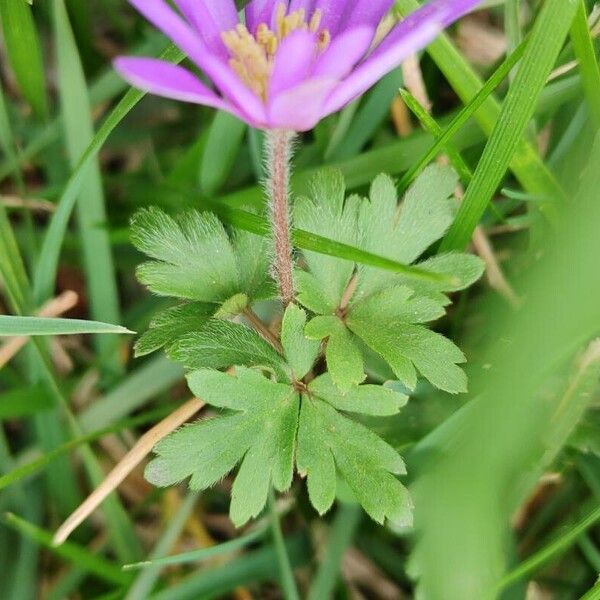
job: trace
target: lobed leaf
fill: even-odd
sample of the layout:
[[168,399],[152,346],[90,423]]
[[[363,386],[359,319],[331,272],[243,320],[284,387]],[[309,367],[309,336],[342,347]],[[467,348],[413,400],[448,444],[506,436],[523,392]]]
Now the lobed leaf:
[[146,468],[146,479],[158,486],[168,486],[190,477],[190,487],[199,491],[215,484],[238,464],[241,463],[233,488],[230,512],[233,521],[238,527],[260,514],[266,503],[271,483],[279,492],[290,488],[293,476],[293,461],[299,410],[299,396],[291,386],[273,382],[260,374],[244,368],[237,368],[234,376],[212,370],[199,370],[189,375],[190,387],[195,394],[212,404],[235,412],[188,425],[165,439],[155,447],[157,457]]
[[401,322],[389,323],[384,326],[368,319],[348,319],[348,327],[357,335],[374,351],[386,360],[400,381],[413,390],[416,384],[415,368],[436,387],[453,394],[467,392],[466,374],[456,365],[466,360],[459,348],[445,337],[422,326]]
[[194,331],[199,330],[213,315],[215,311],[215,306],[211,304],[199,303],[189,303],[167,309],[158,313],[152,320],[148,329],[135,344],[135,356],[139,357],[147,355],[164,347],[168,348],[179,339]]
[[302,403],[298,433],[297,467],[299,472],[306,476],[310,500],[319,513],[324,514],[331,506],[335,498],[336,486],[336,470],[341,475],[365,510],[376,522],[383,523],[384,519],[409,521],[412,507],[408,492],[394,475],[406,473],[404,463],[394,449],[365,427],[343,416],[321,399],[304,397]]
[[[336,170],[324,170],[316,175],[310,185],[310,197],[299,198],[295,204],[294,217],[296,226],[313,233],[350,245],[355,245],[359,239],[356,224],[359,206],[361,199],[354,195],[345,200],[345,184],[341,173]],[[350,261],[340,261],[338,258],[304,250],[303,255],[311,273],[318,283],[312,289],[317,289],[323,303],[331,313],[338,306],[354,270],[354,263]]]
[[200,330],[189,334],[177,340],[168,350],[168,354],[171,359],[181,363],[188,369],[198,369],[206,367],[216,369],[227,368],[234,365],[241,366],[270,368],[279,376],[285,379],[288,375],[287,366],[282,356],[266,341],[255,332],[244,325],[217,319],[209,319]]
[[[305,332],[309,338],[327,340],[325,352],[329,374],[340,391],[345,392],[364,381],[364,360],[359,338],[372,350],[386,360],[400,381],[412,390],[417,384],[417,371],[441,389],[454,393],[466,391],[466,377],[457,365],[465,358],[451,342],[421,326],[442,317],[449,302],[446,292],[462,290],[475,282],[483,274],[484,264],[478,257],[456,252],[430,258],[418,264],[420,269],[446,275],[444,283],[409,280],[405,277],[363,265],[355,265],[336,280],[333,267],[307,255],[307,270],[296,272],[299,302],[318,315],[308,323]],[[313,182],[311,199],[302,204],[303,227],[316,231],[331,227],[336,218],[344,223],[337,234],[372,252],[403,263],[413,262],[445,234],[452,222],[455,212],[453,193],[458,181],[457,175],[451,168],[436,165],[426,168],[405,195],[404,201],[399,205],[394,182],[383,174],[373,181],[368,200],[343,199],[343,187],[335,174],[325,172]]]
[[360,384],[365,380],[366,376],[364,372],[363,358],[350,333],[341,319],[335,316],[318,316],[311,320],[305,330],[306,335],[313,340],[327,339],[326,356],[328,371],[336,385],[342,390],[347,391],[353,386]]
[[293,304],[287,307],[282,323],[281,342],[288,362],[293,371],[293,375],[296,380],[301,380],[311,369],[318,355],[320,346],[319,341],[308,339],[305,335],[304,330],[307,318],[305,311]]
[[397,414],[408,401],[408,396],[386,387],[379,385],[363,385],[355,387],[344,393],[336,386],[329,374],[324,374],[311,382],[308,387],[311,394],[327,402],[339,411],[363,414],[374,416],[389,416]]
[[131,224],[132,240],[135,247],[155,260],[141,265],[138,269],[138,279],[156,294],[210,303],[222,303],[241,293],[257,299],[269,297],[274,290],[269,279],[266,246],[264,239],[249,233],[237,233],[231,240],[217,216],[211,213],[188,212],[173,218],[157,208],[148,208],[140,211],[134,216]]
[[438,319],[445,314],[445,305],[449,302],[446,296],[433,294],[425,295],[418,295],[411,289],[403,285],[397,285],[381,290],[354,304],[350,312],[353,319],[366,319],[377,320],[381,327],[385,327],[388,322],[395,321],[414,323],[424,323]]
[[[398,204],[397,191],[393,182],[387,175],[381,175],[372,182],[369,201],[362,202],[357,226],[362,235],[362,247],[367,250],[407,264],[412,263],[434,243],[442,237],[452,223],[454,214],[454,202],[451,198],[458,182],[457,174],[449,167],[434,165],[427,168],[409,189],[402,204]],[[362,297],[375,291],[390,280],[390,275],[372,267],[359,266],[357,296]]]

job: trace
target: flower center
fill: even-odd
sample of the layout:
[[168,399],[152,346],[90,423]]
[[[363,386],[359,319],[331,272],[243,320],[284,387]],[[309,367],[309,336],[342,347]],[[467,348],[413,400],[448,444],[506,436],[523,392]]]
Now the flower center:
[[263,23],[258,26],[255,35],[251,34],[245,25],[239,23],[236,28],[221,34],[222,39],[231,56],[229,65],[246,85],[266,102],[268,95],[270,78],[273,68],[275,54],[281,43],[288,35],[297,30],[310,31],[316,35],[315,51],[319,53],[324,51],[329,45],[331,37],[328,29],[320,29],[322,14],[320,10],[315,10],[308,22],[306,18],[305,9],[300,9],[287,14],[285,3],[280,3],[276,9],[274,32],[267,24]]

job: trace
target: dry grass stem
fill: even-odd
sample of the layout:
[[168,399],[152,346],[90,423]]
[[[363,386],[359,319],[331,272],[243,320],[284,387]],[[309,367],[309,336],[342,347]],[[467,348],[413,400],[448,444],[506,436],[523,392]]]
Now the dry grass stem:
[[182,425],[205,406],[204,402],[194,398],[187,402],[143,435],[136,444],[115,467],[103,481],[62,525],[57,531],[53,539],[55,545],[61,545],[68,537],[102,502],[140,463],[151,451],[156,444],[173,431]]
[[256,314],[252,309],[246,308],[242,313],[255,330],[279,352],[283,354],[283,348],[278,338],[262,320]]
[[401,137],[407,137],[412,133],[414,128],[412,124],[409,110],[402,98],[397,97],[392,101],[391,112],[391,117],[397,134]]
[[34,212],[47,213],[52,213],[56,210],[56,206],[51,202],[45,200],[35,199],[27,199],[12,195],[0,195],[0,204],[7,208],[17,208],[30,210]]
[[496,290],[500,295],[506,299],[513,308],[519,308],[521,304],[521,300],[507,280],[495,254],[493,247],[482,226],[477,226],[473,234],[472,242],[476,252],[484,262],[486,267],[486,276],[488,283],[492,289]]
[[473,17],[463,19],[458,30],[458,37],[457,42],[459,47],[463,52],[471,63],[487,67],[494,65],[506,54],[507,48],[507,43],[505,34],[499,29],[492,26],[478,18]]
[[420,66],[419,59],[416,55],[412,55],[402,63],[402,69],[404,80],[404,85],[427,112],[431,111],[432,105],[426,87]]

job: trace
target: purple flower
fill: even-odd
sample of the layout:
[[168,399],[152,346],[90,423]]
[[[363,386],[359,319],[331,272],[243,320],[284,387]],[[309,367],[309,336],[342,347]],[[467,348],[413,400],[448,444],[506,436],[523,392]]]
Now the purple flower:
[[171,8],[165,0],[129,0],[134,7],[176,44],[214,85],[214,91],[205,85],[198,76],[183,68],[155,59],[126,57],[115,60],[116,69],[134,86],[155,94],[226,110],[257,128],[303,131],[311,129],[324,117],[338,110],[363,93],[411,54],[425,47],[446,27],[475,7],[481,0],[433,0],[396,25],[377,46],[374,41],[377,26],[393,4],[393,0],[252,0],[245,9],[245,24],[240,23],[234,0],[173,0],[180,13]]

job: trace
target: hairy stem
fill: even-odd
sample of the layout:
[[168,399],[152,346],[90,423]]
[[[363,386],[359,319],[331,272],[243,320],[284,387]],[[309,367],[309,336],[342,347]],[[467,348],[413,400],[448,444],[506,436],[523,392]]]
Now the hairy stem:
[[275,254],[273,264],[273,273],[278,284],[280,297],[284,306],[289,305],[294,299],[293,262],[290,235],[290,226],[289,185],[291,150],[293,137],[293,133],[286,130],[272,130],[267,133],[267,191],[270,203],[271,213],[271,223]]

